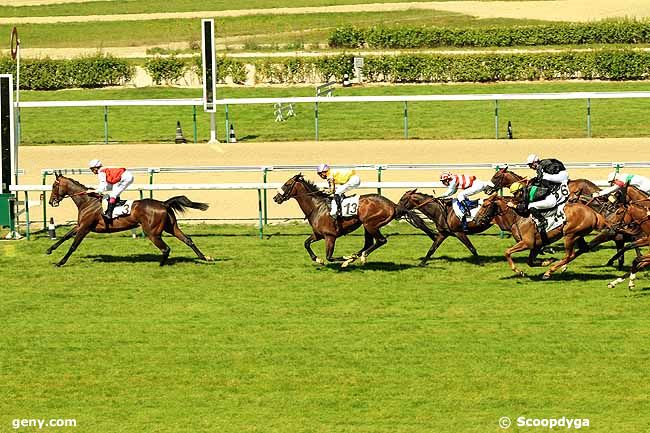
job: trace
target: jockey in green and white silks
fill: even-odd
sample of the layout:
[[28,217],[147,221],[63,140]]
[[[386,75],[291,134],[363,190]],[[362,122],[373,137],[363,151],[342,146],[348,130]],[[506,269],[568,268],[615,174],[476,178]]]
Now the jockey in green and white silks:
[[[569,196],[568,184],[569,178],[568,173],[563,163],[556,159],[550,158],[541,160],[536,154],[530,154],[527,159],[527,163],[530,168],[536,171],[536,177],[532,179],[530,184],[531,188],[529,193],[527,209],[534,215],[539,222],[538,227],[540,231],[545,230],[546,226],[546,220],[543,214],[550,209],[554,209],[567,201]],[[540,188],[545,188],[547,191],[547,195],[537,199],[535,187]]]
[[650,179],[639,175],[611,172],[608,176],[607,180],[611,186],[593,195],[595,197],[607,196],[608,195],[616,192],[622,188],[631,185],[648,194],[650,194]]

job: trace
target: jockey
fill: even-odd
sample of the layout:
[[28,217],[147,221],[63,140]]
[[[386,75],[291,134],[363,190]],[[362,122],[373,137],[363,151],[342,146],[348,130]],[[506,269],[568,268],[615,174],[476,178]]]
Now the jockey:
[[[539,223],[538,228],[541,232],[545,231],[546,225],[546,219],[543,214],[547,209],[553,209],[567,201],[569,195],[568,186],[568,182],[569,178],[568,173],[563,163],[556,159],[550,158],[541,160],[536,154],[530,154],[527,159],[527,163],[530,168],[536,171],[537,175],[531,180],[530,184],[531,188],[528,199],[524,203],[523,210],[529,210],[536,218]],[[549,194],[539,198],[533,199],[537,190],[533,187],[547,188]],[[525,204],[528,201],[530,201],[526,207]]]
[[607,180],[611,186],[601,191],[594,193],[592,197],[599,197],[608,195],[613,193],[624,187],[631,185],[648,194],[650,194],[650,179],[639,175],[631,174],[617,173],[616,171],[609,173]]
[[336,209],[331,211],[331,215],[332,217],[336,216],[335,221],[338,231],[341,231],[340,219],[342,218],[342,207],[341,200],[344,193],[360,185],[360,178],[353,169],[332,169],[326,164],[320,164],[317,169],[317,174],[323,179],[328,180],[328,187],[327,192],[334,195],[334,201],[336,205]]
[[95,192],[102,195],[107,191],[109,196],[107,209],[103,216],[108,219],[112,219],[112,214],[120,195],[127,187],[133,183],[134,178],[132,173],[124,168],[104,168],[102,163],[99,159],[94,159],[89,162],[89,168],[94,174],[98,175],[99,183]]
[[470,210],[478,204],[478,200],[470,200],[468,197],[483,191],[489,186],[489,184],[479,180],[474,176],[469,176],[461,174],[453,174],[449,172],[443,172],[440,176],[440,181],[449,189],[438,198],[444,198],[453,195],[457,190],[461,190],[457,195],[458,206],[463,212],[463,217],[461,221],[463,230],[468,231],[467,219],[470,215]]

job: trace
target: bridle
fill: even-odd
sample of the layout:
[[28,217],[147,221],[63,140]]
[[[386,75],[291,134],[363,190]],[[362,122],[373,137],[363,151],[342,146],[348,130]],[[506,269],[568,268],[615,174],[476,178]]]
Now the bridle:
[[86,191],[81,191],[71,194],[67,193],[63,194],[60,194],[59,187],[61,183],[59,179],[56,179],[53,184],[52,192],[56,194],[56,201],[52,201],[52,206],[57,207],[61,201],[67,197],[73,197],[82,195],[86,195],[89,193]]

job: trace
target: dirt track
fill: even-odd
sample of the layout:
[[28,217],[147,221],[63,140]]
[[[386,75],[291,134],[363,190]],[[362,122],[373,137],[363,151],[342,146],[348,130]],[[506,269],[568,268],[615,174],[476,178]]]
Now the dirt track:
[[[566,162],[625,161],[649,161],[647,139],[570,139],[566,140],[463,140],[443,141],[423,140],[397,141],[244,143],[211,145],[203,144],[181,144],[95,145],[71,146],[27,146],[20,149],[20,167],[26,170],[26,175],[20,178],[22,184],[41,184],[40,170],[46,168],[84,168],[91,158],[101,158],[106,165],[124,165],[128,167],[215,166],[265,166],[293,164],[315,165],[326,160],[331,164],[418,163],[473,163],[523,162],[529,153],[535,152],[543,156],[556,157]],[[257,195],[255,191],[238,192],[182,191],[192,199],[211,203],[211,209],[205,213],[193,212],[187,215],[193,218],[257,218]],[[155,176],[155,183],[215,183],[262,182],[262,173],[199,174],[161,174]],[[383,181],[435,181],[440,173],[429,171],[400,171],[384,171]],[[294,201],[278,206],[269,199],[275,194],[270,190],[268,206],[270,217],[300,217],[300,212]],[[48,209],[58,221],[73,219],[76,215],[74,205],[67,199],[57,210]],[[572,170],[570,176],[604,180],[608,170]],[[271,172],[268,182],[284,182],[293,172]],[[396,201],[404,190],[384,190],[384,194]],[[376,181],[376,172],[361,172],[362,180]],[[96,180],[91,176],[74,176],[82,182],[92,186]],[[165,199],[179,193],[170,191],[156,193],[155,197]],[[488,179],[492,174],[491,169],[474,173],[481,178]],[[135,183],[149,183],[146,174],[138,174]],[[41,215],[40,206],[32,209],[34,219]],[[650,175],[650,170],[637,170],[639,174]],[[315,173],[305,173],[310,179],[317,180]]]

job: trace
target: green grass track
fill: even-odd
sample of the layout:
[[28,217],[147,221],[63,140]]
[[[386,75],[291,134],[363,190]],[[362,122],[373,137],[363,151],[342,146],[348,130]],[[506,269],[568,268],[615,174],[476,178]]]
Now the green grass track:
[[[389,243],[371,256],[367,265],[345,270],[311,263],[302,245],[310,230],[304,225],[270,226],[265,239],[257,239],[255,227],[194,225],[183,228],[204,252],[217,258],[215,264],[198,263],[190,250],[175,239],[165,238],[172,248],[171,265],[159,268],[157,251],[147,240],[121,235],[88,237],[63,269],[51,266],[65,252],[66,245],[49,257],[42,253],[52,241],[42,236],[33,241],[0,242],[3,330],[0,336],[0,376],[4,397],[0,403],[0,424],[8,431],[15,418],[75,418],[77,428],[57,428],[57,432],[274,432],[499,433],[498,418],[589,418],[591,432],[639,433],[648,426],[647,393],[649,273],[640,273],[636,292],[605,287],[620,272],[601,266],[614,251],[606,247],[572,263],[567,272],[542,282],[543,268],[527,269],[531,277],[514,277],[503,259],[503,251],[514,242],[493,232],[471,238],[486,264],[475,266],[458,240],[448,239],[427,268],[416,267],[430,241],[401,222],[386,227]],[[338,242],[338,253],[357,251],[364,239],[356,234]],[[514,427],[507,431],[549,431]],[[322,242],[314,250],[323,255]]]

